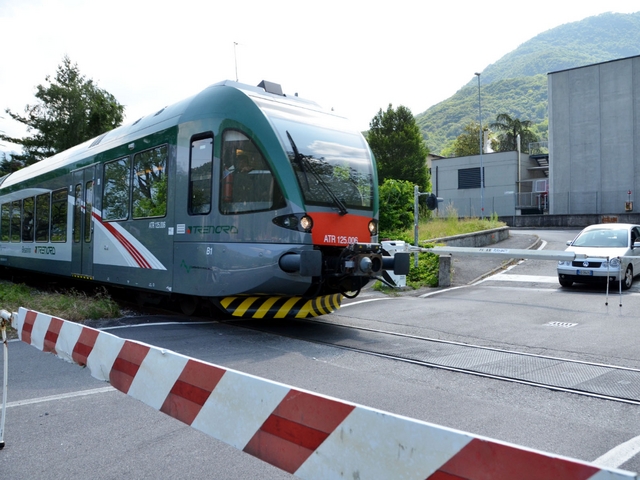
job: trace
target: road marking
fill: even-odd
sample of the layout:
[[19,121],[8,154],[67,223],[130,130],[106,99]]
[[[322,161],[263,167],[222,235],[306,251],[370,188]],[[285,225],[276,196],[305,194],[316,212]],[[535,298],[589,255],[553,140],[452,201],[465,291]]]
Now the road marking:
[[[104,331],[120,329],[131,328],[145,327],[154,326],[161,326],[184,325],[188,323],[177,321],[171,321],[169,322],[164,322],[146,323],[125,325],[121,325],[108,327],[99,328],[96,330]],[[189,325],[193,325],[212,324],[217,322],[212,320],[210,321],[188,322]]]
[[345,308],[345,307],[357,305],[359,304],[371,302],[385,300],[393,300],[399,298],[397,297],[380,297],[378,298],[365,299],[363,300],[347,303],[343,303],[340,308]]
[[603,455],[596,459],[593,463],[603,467],[617,468],[632,458],[640,452],[640,436],[637,436],[615,447]]
[[557,276],[545,276],[529,275],[507,274],[500,274],[492,276],[485,279],[488,281],[504,281],[519,282],[542,283],[557,283],[558,281]]
[[16,407],[59,400],[90,395],[116,391],[115,387],[109,386],[108,387],[104,387],[93,389],[48,396],[11,402],[7,402],[7,408]]
[[431,296],[443,293],[445,293],[462,288],[466,288],[469,286],[465,285],[461,285],[463,286],[458,286],[454,287],[446,288],[442,290],[438,290],[420,295],[419,298],[427,298]]

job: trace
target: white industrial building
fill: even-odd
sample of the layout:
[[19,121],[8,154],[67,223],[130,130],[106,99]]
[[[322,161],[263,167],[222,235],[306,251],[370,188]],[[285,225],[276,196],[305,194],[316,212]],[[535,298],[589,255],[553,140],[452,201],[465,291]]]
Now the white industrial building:
[[[480,155],[462,157],[431,159],[431,179],[433,192],[443,200],[438,209],[438,216],[448,216],[454,208],[459,217],[475,217],[490,216],[494,213],[501,217],[525,214],[542,214],[548,212],[549,170],[548,155],[545,144],[534,146],[543,152],[531,155],[515,152],[499,152],[483,154],[480,161]],[[480,188],[481,182],[480,166],[481,161],[484,173],[484,188]]]

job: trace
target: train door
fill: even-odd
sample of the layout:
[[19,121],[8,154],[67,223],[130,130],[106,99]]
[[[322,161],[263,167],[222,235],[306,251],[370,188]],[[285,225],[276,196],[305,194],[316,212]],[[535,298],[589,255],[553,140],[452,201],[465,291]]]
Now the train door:
[[72,172],[73,183],[72,185],[73,207],[72,234],[72,274],[76,276],[87,277],[92,278],[93,272],[93,223],[92,218],[94,202],[95,178],[96,166],[92,166]]

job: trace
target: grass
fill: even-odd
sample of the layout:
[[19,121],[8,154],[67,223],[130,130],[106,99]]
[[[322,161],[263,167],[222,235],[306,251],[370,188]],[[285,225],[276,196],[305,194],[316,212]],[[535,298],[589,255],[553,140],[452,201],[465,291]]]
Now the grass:
[[112,318],[119,316],[120,312],[118,304],[113,301],[105,289],[97,290],[94,294],[90,294],[72,289],[60,291],[50,291],[42,290],[22,284],[16,284],[5,281],[0,281],[0,308],[12,312],[16,312],[20,306],[38,311],[67,320],[79,322],[89,319]]
[[505,226],[505,224],[497,220],[497,216],[494,216],[483,219],[477,218],[469,218],[461,219],[450,217],[442,218],[438,218],[420,223],[418,228],[420,241],[476,232]]
[[[449,205],[445,211],[445,216],[432,218],[430,213],[426,215],[423,210],[419,219],[418,232],[419,243],[439,238],[446,237],[492,229],[502,227],[506,225],[504,222],[500,222],[496,213],[482,219],[475,217],[471,217],[459,218],[456,209]],[[405,230],[392,232],[381,232],[380,238],[390,238],[396,240],[403,240],[409,243],[413,244],[415,239],[414,228],[413,226]]]

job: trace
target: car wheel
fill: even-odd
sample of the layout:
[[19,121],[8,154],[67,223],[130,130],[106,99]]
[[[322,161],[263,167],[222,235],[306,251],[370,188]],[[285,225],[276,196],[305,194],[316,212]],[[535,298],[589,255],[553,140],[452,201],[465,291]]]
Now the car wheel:
[[624,278],[623,277],[622,288],[625,290],[629,289],[632,286],[633,282],[633,269],[631,265],[629,265],[626,270]]
[[573,281],[559,278],[559,282],[562,287],[570,287],[573,285]]

